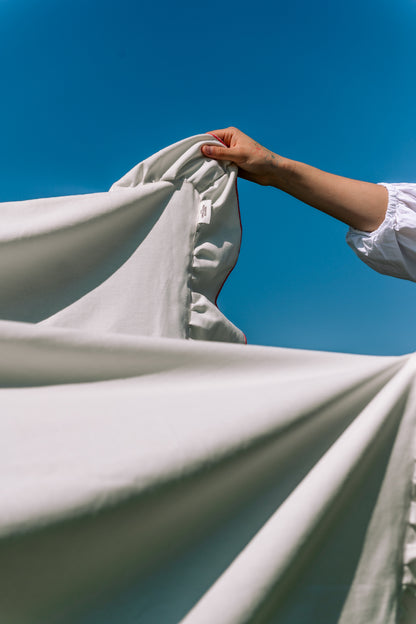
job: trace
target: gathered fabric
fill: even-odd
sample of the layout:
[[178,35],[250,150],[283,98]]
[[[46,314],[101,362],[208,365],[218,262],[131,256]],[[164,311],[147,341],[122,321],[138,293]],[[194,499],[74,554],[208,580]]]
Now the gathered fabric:
[[381,183],[388,189],[388,204],[385,218],[379,227],[371,232],[364,232],[350,227],[347,235],[347,242],[361,260],[379,273],[412,281],[416,281],[416,183]]

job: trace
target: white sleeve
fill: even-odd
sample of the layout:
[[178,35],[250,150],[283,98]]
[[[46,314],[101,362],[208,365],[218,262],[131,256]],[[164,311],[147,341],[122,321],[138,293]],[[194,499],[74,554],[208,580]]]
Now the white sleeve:
[[389,197],[388,206],[385,218],[381,225],[372,232],[365,232],[350,227],[346,238],[347,242],[361,260],[380,273],[409,280],[416,281],[416,183],[397,183],[393,184],[381,183],[388,189]]

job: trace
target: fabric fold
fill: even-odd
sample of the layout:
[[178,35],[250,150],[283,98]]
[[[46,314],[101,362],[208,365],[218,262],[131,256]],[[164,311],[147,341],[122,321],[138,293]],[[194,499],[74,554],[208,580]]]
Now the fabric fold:
[[[95,334],[88,337],[84,331],[8,324],[9,339],[1,344],[9,364],[2,362],[2,375],[14,373],[21,386],[0,389],[2,504],[0,514],[0,614],[4,620],[22,623],[71,622],[94,621],[97,596],[105,597],[105,614],[99,617],[102,624],[124,620],[119,607],[123,588],[134,581],[126,609],[143,622],[178,622],[210,581],[212,570],[219,570],[246,544],[259,522],[262,526],[278,500],[282,501],[366,404],[405,363],[406,358],[378,358],[215,343]],[[221,536],[205,551],[206,540],[231,522],[233,539]],[[194,581],[180,589],[177,582],[192,569]],[[266,507],[258,495],[272,487],[272,494]],[[173,591],[177,598],[160,603],[160,598]],[[252,570],[247,568],[245,574],[252,580]]]
[[[192,238],[189,282],[190,295],[189,304],[189,327],[186,336],[193,339],[238,342],[246,342],[244,334],[223,316],[217,306],[217,298],[223,285],[236,263],[241,241],[241,226],[236,181],[236,167],[230,164],[202,158],[200,148],[205,143],[218,144],[217,140],[210,135],[185,140],[167,150],[158,153],[138,165],[112,186],[110,191],[169,181],[177,187],[184,182],[192,185],[195,193],[193,216],[196,223]],[[160,174],[161,163],[164,169]]]
[[[363,466],[371,461],[371,455],[377,448],[379,438],[389,436],[396,427],[402,415],[400,407],[412,384],[416,369],[416,359],[413,355],[398,373],[384,387],[343,433],[262,528],[231,565],[183,620],[183,624],[208,624],[211,620],[222,624],[259,623],[274,621],[290,621],[290,615],[284,613],[285,596],[291,591],[306,562],[310,562],[310,552],[319,547],[323,532],[331,525],[331,517],[343,496],[352,496],[350,490]],[[341,618],[340,622],[393,623],[393,618],[379,620],[379,612],[371,615],[366,604],[366,619],[356,613],[352,616]],[[229,596],[240,595],[240,601],[230,601]],[[331,605],[326,603],[326,609],[330,611]],[[392,579],[393,588],[397,583]]]

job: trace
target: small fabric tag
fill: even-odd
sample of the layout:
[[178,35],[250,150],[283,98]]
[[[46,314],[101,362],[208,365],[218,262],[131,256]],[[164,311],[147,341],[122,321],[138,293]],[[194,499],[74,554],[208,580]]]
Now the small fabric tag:
[[198,222],[199,223],[209,224],[211,220],[211,207],[212,205],[211,200],[204,200],[200,203],[199,207]]

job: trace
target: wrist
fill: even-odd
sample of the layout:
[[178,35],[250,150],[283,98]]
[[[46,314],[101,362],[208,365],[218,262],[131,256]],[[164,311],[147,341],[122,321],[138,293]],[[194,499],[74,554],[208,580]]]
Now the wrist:
[[267,176],[267,185],[272,186],[284,191],[288,181],[293,175],[293,169],[294,161],[276,154],[273,154],[271,160],[269,160],[270,169]]

